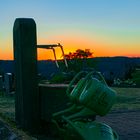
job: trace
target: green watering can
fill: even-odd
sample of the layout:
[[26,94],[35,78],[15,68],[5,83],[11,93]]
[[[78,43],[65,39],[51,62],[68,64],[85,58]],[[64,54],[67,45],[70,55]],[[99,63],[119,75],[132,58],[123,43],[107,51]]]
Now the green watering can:
[[95,72],[86,73],[88,72],[81,72],[76,75],[70,83],[68,88],[66,92],[68,96],[73,104],[70,108],[67,109],[53,114],[53,117],[52,122],[54,123],[58,130],[61,137],[65,140],[77,139],[80,140],[118,140],[119,138],[116,132],[109,126],[103,123],[97,122],[95,120],[95,116],[98,115],[103,116],[107,114],[116,100],[116,92],[110,88],[109,88],[102,75],[98,72],[93,71]]

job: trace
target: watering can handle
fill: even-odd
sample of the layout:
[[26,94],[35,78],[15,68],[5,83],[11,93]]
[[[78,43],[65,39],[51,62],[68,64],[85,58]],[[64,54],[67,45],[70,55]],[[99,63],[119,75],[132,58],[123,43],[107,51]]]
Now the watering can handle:
[[75,83],[75,81],[79,79],[82,75],[86,73],[85,71],[82,71],[80,72],[73,78],[68,87],[66,91],[67,96],[69,96],[71,91],[71,89]]
[[101,78],[101,82],[107,86],[108,86],[105,80],[104,79],[104,78],[101,74],[100,72],[93,71],[89,73],[88,74],[87,73],[86,71],[82,71],[80,72],[73,78],[68,87],[66,91],[66,93],[69,97],[71,89],[76,81],[77,80],[80,78],[82,78],[80,77],[84,74],[86,74],[88,75],[86,75],[84,78],[85,83],[88,79],[89,81],[89,79],[92,75],[96,75],[99,76],[100,80]]

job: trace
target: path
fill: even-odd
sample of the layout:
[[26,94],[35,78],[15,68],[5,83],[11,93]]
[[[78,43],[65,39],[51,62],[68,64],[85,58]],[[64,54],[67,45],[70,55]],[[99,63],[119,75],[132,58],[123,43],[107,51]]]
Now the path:
[[110,126],[119,134],[120,138],[120,140],[140,140],[140,110],[136,110],[138,111],[131,111],[119,112],[115,112],[108,115],[104,117],[97,117],[97,120],[99,120],[103,122],[104,122]]
[[[104,117],[97,117],[97,120],[101,122],[104,122],[110,126],[119,134],[120,140],[140,140],[140,110],[135,110],[137,111],[124,111],[111,113]],[[11,140],[25,140],[22,135],[21,133],[20,136],[15,135],[15,133],[11,131],[9,130],[11,129],[7,129],[7,125],[6,125],[0,121],[0,140],[10,139]]]

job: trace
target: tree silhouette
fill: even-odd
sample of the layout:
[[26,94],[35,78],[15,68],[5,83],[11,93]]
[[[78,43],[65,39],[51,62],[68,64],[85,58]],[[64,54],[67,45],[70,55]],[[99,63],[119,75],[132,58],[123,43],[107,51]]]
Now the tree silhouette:
[[76,51],[72,53],[73,52],[69,52],[69,54],[65,54],[65,58],[69,60],[70,59],[77,59],[80,58],[78,59],[87,58],[92,58],[93,57],[93,53],[89,51],[91,50],[89,49],[84,49],[86,50],[78,49]]

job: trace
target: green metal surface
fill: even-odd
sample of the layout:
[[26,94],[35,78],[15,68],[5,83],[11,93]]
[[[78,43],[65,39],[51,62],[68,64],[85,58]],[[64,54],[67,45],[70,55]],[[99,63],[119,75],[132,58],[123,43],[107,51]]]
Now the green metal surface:
[[116,99],[116,95],[115,91],[112,90],[107,86],[103,84],[98,80],[94,78],[92,78],[86,83],[85,87],[82,92],[79,98],[79,101],[80,103],[86,105],[84,106],[94,111],[98,115],[103,116],[107,114],[110,110],[113,104],[115,103]]
[[[107,114],[116,100],[116,92],[107,86],[107,85],[104,79],[101,75],[100,73],[96,72],[92,72],[86,75],[84,78],[80,79],[76,86],[75,86],[71,92],[70,93],[70,89],[75,82],[84,72],[79,72],[81,73],[77,74],[70,84],[67,90],[67,94],[72,101],[76,103],[76,102],[90,109],[98,115],[103,116]],[[97,76],[101,79],[100,81],[96,78],[93,76]]]
[[[72,106],[64,110],[57,112],[52,115],[52,122],[59,133],[60,137],[65,140],[71,140],[71,139],[75,140],[79,139],[80,140],[117,140],[120,138],[119,137],[115,131],[109,126],[103,123],[97,122],[95,120],[95,116],[98,115],[103,116],[107,114],[116,100],[116,92],[109,88],[101,74],[97,72],[89,72],[91,73],[79,72],[70,83],[68,88],[67,89],[67,94],[73,104]],[[75,85],[76,81],[78,83]]]
[[69,133],[67,136],[65,133],[63,135],[64,139],[68,140],[71,139],[89,140],[118,140],[118,136],[116,132],[109,126],[103,123],[98,122],[94,121],[95,122],[91,121],[87,122],[86,123],[81,121],[77,121],[73,122],[68,119],[65,117],[62,118],[67,122],[67,126],[65,126],[65,130],[66,128]]

